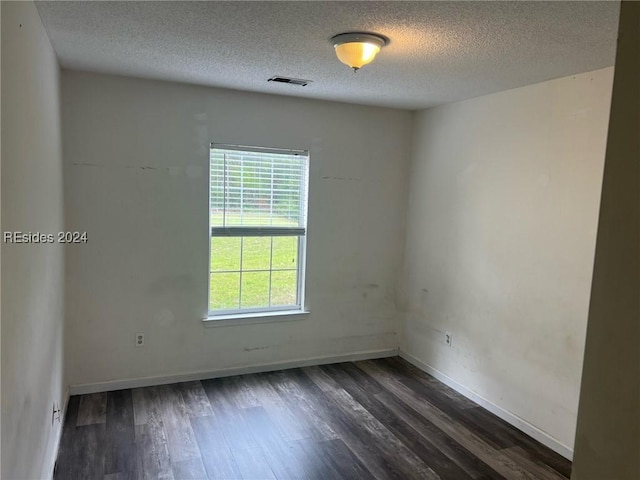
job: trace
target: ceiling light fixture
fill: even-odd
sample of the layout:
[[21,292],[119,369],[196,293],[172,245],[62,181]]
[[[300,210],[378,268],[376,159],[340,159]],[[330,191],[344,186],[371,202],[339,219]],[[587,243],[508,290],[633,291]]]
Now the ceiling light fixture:
[[361,67],[373,61],[376,55],[389,41],[381,35],[361,32],[351,32],[337,35],[332,37],[331,41],[334,46],[336,54],[339,60],[350,67],[356,72]]

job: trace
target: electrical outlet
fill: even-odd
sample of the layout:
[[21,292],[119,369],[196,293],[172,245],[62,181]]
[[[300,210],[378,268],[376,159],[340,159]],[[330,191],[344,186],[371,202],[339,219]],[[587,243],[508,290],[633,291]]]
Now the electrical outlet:
[[60,416],[61,410],[56,403],[56,402],[53,403],[52,414],[52,425],[54,424],[56,420],[61,423],[61,418]]
[[135,345],[136,347],[140,347],[144,346],[144,341],[145,341],[144,337],[144,333],[136,333],[135,340]]
[[452,346],[452,334],[448,332],[445,332],[445,344],[450,347]]

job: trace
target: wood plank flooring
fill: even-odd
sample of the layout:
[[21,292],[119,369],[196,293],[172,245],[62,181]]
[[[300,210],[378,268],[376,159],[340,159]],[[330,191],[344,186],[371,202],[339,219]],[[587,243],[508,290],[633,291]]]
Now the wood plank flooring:
[[570,478],[570,462],[398,357],[379,360],[338,364],[71,397],[65,420],[55,476],[56,480],[99,480],[276,479],[403,479],[481,480],[494,479],[526,479],[557,480]]

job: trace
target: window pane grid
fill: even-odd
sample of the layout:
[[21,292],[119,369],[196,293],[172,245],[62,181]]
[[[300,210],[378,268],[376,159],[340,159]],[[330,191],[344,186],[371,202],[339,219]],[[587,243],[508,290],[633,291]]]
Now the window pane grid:
[[[299,245],[302,237],[246,237],[213,237],[210,274],[211,309],[216,310],[222,307],[244,311],[248,309],[295,306],[298,301]],[[248,266],[263,264],[264,268],[254,268]],[[228,268],[232,265],[237,265],[237,268]]]
[[[242,269],[241,269],[239,273],[239,288],[238,305],[238,309],[242,308],[241,307],[242,291],[242,274],[243,276]],[[242,237],[240,243],[240,265],[242,268],[243,262],[244,240],[244,237]]]
[[273,237],[271,237],[270,242],[269,268],[269,284],[268,282],[269,288],[268,297],[269,305],[267,306],[271,307],[271,299],[272,285],[273,263]]

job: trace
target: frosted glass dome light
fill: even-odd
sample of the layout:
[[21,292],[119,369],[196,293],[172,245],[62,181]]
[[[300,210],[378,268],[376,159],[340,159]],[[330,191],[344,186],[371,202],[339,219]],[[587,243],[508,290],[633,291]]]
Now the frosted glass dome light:
[[331,40],[334,46],[336,54],[339,60],[356,71],[363,66],[372,62],[377,54],[388,42],[386,38],[376,34],[353,32],[355,33],[345,33],[334,36]]

